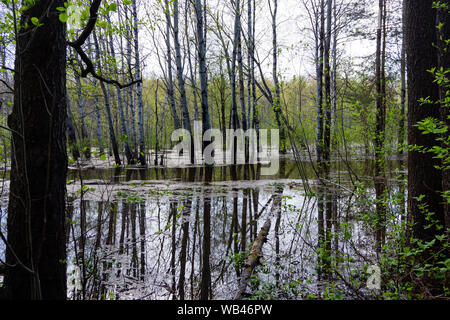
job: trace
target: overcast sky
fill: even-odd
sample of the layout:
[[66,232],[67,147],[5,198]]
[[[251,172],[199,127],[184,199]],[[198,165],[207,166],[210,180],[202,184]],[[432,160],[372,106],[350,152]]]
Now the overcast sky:
[[[313,58],[314,50],[314,43],[311,32],[305,28],[310,28],[309,22],[302,0],[279,0],[278,19],[278,40],[279,44],[282,49],[279,58],[279,66],[282,77],[289,78],[295,75],[314,76]],[[264,64],[264,72],[271,73],[271,57],[272,41],[271,20],[267,0],[259,1],[256,19],[257,19],[257,25],[258,53],[261,59],[267,57]],[[357,58],[361,56],[366,56],[375,52],[375,45],[374,41],[364,41],[356,39],[352,41],[340,42],[339,49],[344,50],[347,57]],[[147,58],[145,62],[147,75],[161,74],[153,43],[151,36],[147,31],[142,31],[141,39],[145,45],[144,54]],[[208,4],[214,9],[220,8],[221,12],[225,18],[229,18],[228,13],[224,8],[225,0],[208,0]],[[147,0],[146,7],[151,2],[157,3],[154,0]],[[228,19],[230,28],[232,27],[233,21]],[[144,19],[144,10],[140,14]],[[209,41],[213,41],[213,37],[209,36]],[[246,11],[243,18],[246,22]],[[156,23],[164,24],[164,20]],[[213,23],[209,19],[208,23]],[[162,43],[160,40],[156,43]]]

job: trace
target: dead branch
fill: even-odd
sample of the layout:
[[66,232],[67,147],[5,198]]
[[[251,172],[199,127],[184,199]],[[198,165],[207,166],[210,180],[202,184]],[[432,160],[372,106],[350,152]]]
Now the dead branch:
[[272,216],[273,217],[278,209],[279,211],[281,207],[281,193],[277,192],[273,197],[273,203],[270,215],[261,229],[251,248],[248,258],[241,275],[240,284],[237,292],[233,300],[241,300],[245,296],[245,292],[248,285],[248,282],[254,271],[256,267],[260,264],[260,260],[262,256],[262,247],[265,242],[267,242],[267,237],[270,229]]

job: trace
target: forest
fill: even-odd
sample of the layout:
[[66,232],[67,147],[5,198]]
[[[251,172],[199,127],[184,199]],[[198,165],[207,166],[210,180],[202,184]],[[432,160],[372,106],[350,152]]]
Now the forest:
[[0,300],[379,300],[450,300],[450,134],[450,0],[0,0]]

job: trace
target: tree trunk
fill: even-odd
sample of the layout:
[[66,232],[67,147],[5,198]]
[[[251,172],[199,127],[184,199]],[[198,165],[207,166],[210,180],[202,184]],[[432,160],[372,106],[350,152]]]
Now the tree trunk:
[[[7,123],[14,132],[12,136],[12,157],[11,178],[7,228],[10,250],[6,250],[6,262],[14,266],[6,270],[4,282],[6,297],[13,299],[66,299],[65,201],[67,167],[66,138],[67,100],[66,91],[66,50],[65,25],[59,21],[57,7],[63,7],[63,0],[41,0],[22,13],[16,47],[14,107]],[[41,27],[32,27],[32,32],[23,26],[33,17],[40,17]]]
[[375,154],[375,175],[374,180],[376,196],[377,225],[376,228],[378,250],[380,251],[384,240],[384,226],[386,213],[385,192],[386,188],[385,183],[385,140],[386,106],[385,81],[385,57],[386,21],[386,5],[385,0],[379,0],[379,22],[377,31],[376,70],[376,106],[377,110],[376,117],[376,128],[374,140]]
[[403,0],[402,15],[402,36],[403,34],[401,53],[401,89],[400,116],[398,138],[399,152],[401,156],[404,153],[403,146],[405,142],[405,131],[406,109],[406,35],[407,37],[405,21],[406,17],[406,0]]
[[325,27],[325,7],[324,0],[320,0],[320,12],[316,18],[316,39],[316,59],[317,93],[317,111],[316,146],[317,160],[320,162],[323,156],[323,79],[324,49]]
[[70,108],[70,100],[67,94],[67,132],[69,143],[69,148],[72,153],[73,159],[75,161],[77,161],[80,157],[80,153],[77,140],[76,133]]
[[[144,118],[143,111],[142,85],[139,81],[136,85],[136,89],[138,109],[138,119],[139,141],[139,154],[138,158],[139,162],[142,166],[146,166],[146,159],[145,155],[146,151],[145,146]],[[137,78],[142,79],[141,69],[140,62],[139,41],[138,18],[136,0],[133,0],[133,8],[134,30],[134,41],[135,59],[135,63]]]
[[[111,112],[111,108],[109,92],[106,87],[106,85],[101,81],[100,84],[104,97],[105,108],[107,113],[107,117],[109,129],[109,133],[111,146],[113,153],[116,165],[121,165],[120,155],[116,138],[114,128],[113,117]],[[100,53],[99,42],[95,30],[93,33],[95,49],[97,63],[100,67]]]
[[[202,1],[195,1],[195,8],[197,20],[197,29],[198,51],[200,80],[201,94],[202,122],[202,127],[203,133],[210,129],[211,129],[211,124],[209,112],[208,97],[207,69],[206,58],[206,15],[203,14],[202,5]],[[203,150],[208,144],[208,142],[203,142]],[[205,2],[204,8],[206,8],[206,4]]]
[[[248,128],[247,127],[247,117],[246,112],[245,95],[244,78],[242,48],[242,37],[239,33],[237,48],[237,57],[239,77],[239,95],[241,110],[241,126],[243,131],[246,132]],[[244,145],[245,159],[245,163],[248,163],[249,159],[248,140],[244,137],[245,141]],[[242,27],[239,28],[242,29]],[[241,27],[241,22],[240,25]]]
[[86,117],[84,108],[85,104],[85,101],[82,96],[82,86],[81,82],[80,77],[76,75],[75,77],[76,81],[77,95],[77,102],[79,107],[81,127],[81,145],[82,151],[86,159],[90,159],[91,155],[91,150],[90,143],[86,127],[86,122],[85,117]]
[[169,1],[165,0],[165,5],[166,27],[166,36],[167,58],[167,69],[168,67],[167,74],[168,81],[167,88],[167,93],[169,98],[169,102],[171,109],[172,115],[174,122],[174,129],[176,130],[182,127],[181,126],[176,107],[176,102],[174,86],[173,79],[172,56],[171,41],[170,42],[171,34],[170,30],[171,22],[169,7]]
[[[440,104],[420,104],[419,99],[429,97],[431,101],[439,101],[439,88],[434,82],[434,76],[427,71],[438,66],[438,57],[434,44],[436,40],[436,12],[429,1],[417,0],[407,0],[406,5],[406,42],[408,85],[408,141],[409,145],[429,147],[436,145],[436,136],[430,134],[425,135],[415,126],[418,122],[430,117],[440,119]],[[426,215],[421,209],[421,204],[427,203],[428,211],[434,213],[433,219],[438,221],[444,226],[444,209],[442,204],[443,200],[440,193],[442,189],[442,172],[434,167],[440,165],[440,161],[433,158],[433,154],[410,151],[408,157],[408,212],[414,225],[412,234],[416,238],[426,241],[431,241],[437,233],[436,227],[425,228],[429,223],[426,219]],[[417,200],[424,195],[422,202]]]
[[[198,94],[197,90],[196,79],[197,61],[195,58],[195,63],[193,67],[192,61],[191,44],[189,37],[186,37],[186,41],[187,57],[189,68],[191,86],[192,86],[193,103],[194,111],[194,120],[200,121],[200,114],[198,108]],[[189,22],[188,18],[191,18],[189,7],[190,7],[191,3],[190,1],[186,1],[186,5],[187,7],[185,11],[185,32],[188,36],[189,32]]]
[[251,76],[252,96],[253,104],[253,118],[252,120],[254,129],[256,130],[256,136],[257,134],[256,142],[257,146],[256,147],[257,153],[260,152],[260,122],[259,117],[258,102],[256,88],[255,65],[255,45],[256,23],[256,4],[255,0],[252,1],[253,7],[252,18],[251,35],[251,39],[250,43],[251,48],[250,52],[251,56],[250,70]]
[[183,116],[183,123],[184,127],[191,135],[191,140],[190,161],[192,165],[195,161],[194,141],[193,137],[192,130],[187,100],[186,96],[185,83],[183,75],[183,70],[181,52],[179,37],[179,5],[178,0],[173,0],[173,15],[174,23],[173,27],[174,31],[174,40],[176,55],[176,59],[177,75],[178,83],[180,94],[181,105]]
[[[129,143],[130,137],[129,137],[123,105],[123,99],[121,89],[118,87],[116,87],[117,100],[120,117],[120,123],[122,138],[124,144],[125,152],[126,159],[128,164],[135,164],[136,160],[130,148]],[[118,69],[112,35],[110,34],[108,38],[111,55],[111,57],[114,62],[113,69],[115,73],[118,73]],[[111,23],[110,19],[108,16],[107,19],[108,23]]]
[[326,163],[327,170],[329,171],[329,167],[331,142],[331,99],[332,101],[331,92],[331,73],[330,52],[331,48],[332,26],[332,0],[327,0],[327,24],[324,48],[324,76],[325,96],[324,125],[323,148],[323,158]]
[[[238,43],[240,38],[241,28],[240,0],[236,0],[235,7],[235,20],[234,25],[233,48],[231,64],[231,94],[232,102],[231,111],[232,129],[237,130],[239,125],[239,121],[237,109],[236,80],[236,63],[238,51]],[[233,165],[237,165],[237,139],[238,138],[234,137],[232,142],[232,155]]]
[[[95,95],[95,104],[96,124],[96,128],[97,138],[99,146],[99,152],[100,156],[104,155],[103,138],[100,110],[99,105],[99,97],[97,93]],[[95,79],[93,82],[94,87],[97,88],[97,82]]]
[[273,0],[273,11],[271,12],[272,18],[273,50],[273,77],[275,88],[275,99],[273,102],[273,107],[275,114],[276,120],[279,130],[280,143],[279,150],[281,154],[286,153],[286,140],[285,125],[283,124],[281,104],[281,90],[279,82],[278,73],[278,53],[277,30],[277,20],[278,4],[278,0]]

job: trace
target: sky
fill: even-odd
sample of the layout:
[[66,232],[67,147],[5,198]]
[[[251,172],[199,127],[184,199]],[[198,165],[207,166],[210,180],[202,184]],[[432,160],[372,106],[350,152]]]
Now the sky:
[[[279,72],[282,78],[288,79],[294,76],[314,76],[314,66],[313,62],[314,46],[314,42],[311,31],[306,29],[310,27],[306,11],[301,0],[279,0],[278,9],[278,24],[277,28],[278,32],[278,42],[281,49],[279,56]],[[271,57],[272,43],[271,18],[270,16],[268,2],[274,0],[260,0],[259,2],[256,19],[257,21],[256,31],[258,44],[257,49],[261,60],[264,60],[263,67],[264,72],[270,75],[272,68],[272,61]],[[375,53],[375,42],[366,40],[354,39],[351,41],[340,41],[339,46],[340,51],[345,50],[345,56],[356,60],[360,57],[369,55]],[[145,70],[148,75],[160,75],[160,68],[152,40],[148,38],[153,36],[144,31],[143,40],[145,43],[144,56],[147,57],[145,62],[146,66]],[[231,28],[234,22],[228,18],[227,12],[223,9],[225,0],[208,0],[208,4],[214,9],[221,11]],[[213,37],[209,36],[209,42],[213,41]],[[243,18],[246,20],[246,11]],[[164,24],[164,21],[157,22]],[[377,21],[373,21],[375,26]],[[162,43],[160,40],[156,43]]]
[[[309,23],[302,0],[278,0],[278,42],[281,49],[279,56],[279,72],[282,78],[287,79],[300,75],[314,77],[314,43],[311,32],[307,30]],[[274,0],[256,0],[258,8],[256,17],[257,23],[257,48],[260,59],[264,62],[262,66],[265,73],[270,76],[272,69],[272,60],[271,56],[272,44],[271,17],[270,19],[268,1]],[[141,56],[144,63],[144,76],[149,77],[162,74],[151,33],[145,27],[140,29]],[[339,50],[345,50],[345,56],[356,58],[362,56],[366,56],[375,52],[375,41],[353,40],[339,43]],[[226,5],[231,0],[207,0],[208,5],[214,10],[218,10],[224,17],[232,31],[233,19],[226,9]],[[148,20],[147,9],[157,4],[160,0],[138,0],[139,6],[139,18],[143,21]],[[160,45],[160,52],[165,49],[164,39],[156,34],[156,43]],[[155,22],[164,28],[165,22],[161,20]],[[213,45],[213,37],[208,35],[209,45]],[[246,12],[243,18],[245,24]],[[153,15],[151,19],[158,19]],[[207,23],[212,23],[210,18]],[[372,25],[377,25],[375,20]],[[373,10],[376,10],[375,3]],[[185,2],[180,0],[180,4]],[[243,0],[245,5],[247,0]]]

